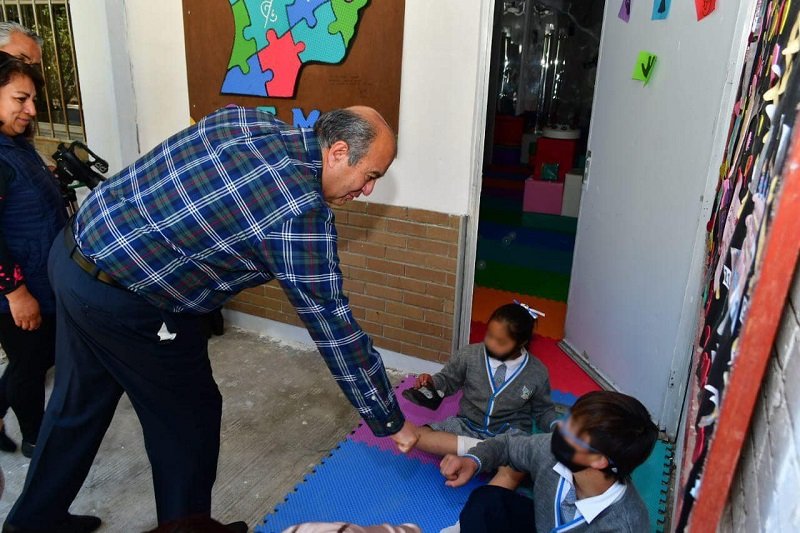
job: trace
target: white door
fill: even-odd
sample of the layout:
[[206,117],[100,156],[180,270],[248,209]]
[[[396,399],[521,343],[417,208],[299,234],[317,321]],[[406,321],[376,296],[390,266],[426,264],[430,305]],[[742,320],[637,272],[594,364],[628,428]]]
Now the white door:
[[[674,436],[684,393],[698,316],[706,221],[713,197],[740,68],[748,15],[754,2],[718,2],[716,12],[698,23],[692,2],[673,2],[667,21],[651,21],[653,2],[635,1],[629,24],[617,18],[622,0],[606,0],[605,14],[589,142],[591,161],[585,182],[579,219],[566,326],[566,343],[617,388],[642,400],[662,427]],[[655,52],[658,60],[648,85],[631,79],[639,51]]]

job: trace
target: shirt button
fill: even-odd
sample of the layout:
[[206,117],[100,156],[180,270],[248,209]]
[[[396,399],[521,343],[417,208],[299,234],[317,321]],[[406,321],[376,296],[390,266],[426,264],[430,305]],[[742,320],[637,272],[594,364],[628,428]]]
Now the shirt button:
[[393,425],[393,423],[392,422],[388,422],[386,425],[387,428],[391,428]]
[[370,398],[374,401],[377,401],[377,397],[378,396],[374,395]]

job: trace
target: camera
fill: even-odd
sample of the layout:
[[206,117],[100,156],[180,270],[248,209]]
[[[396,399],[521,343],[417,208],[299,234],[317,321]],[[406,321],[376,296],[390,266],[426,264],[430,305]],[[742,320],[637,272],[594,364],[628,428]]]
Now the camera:
[[75,191],[70,185],[76,182],[80,185],[84,185],[90,189],[94,188],[106,179],[102,174],[108,171],[108,163],[93,152],[84,144],[79,141],[74,141],[70,144],[60,143],[56,151],[52,156],[56,163],[54,173],[59,185],[66,205],[71,215],[77,211],[77,199]]

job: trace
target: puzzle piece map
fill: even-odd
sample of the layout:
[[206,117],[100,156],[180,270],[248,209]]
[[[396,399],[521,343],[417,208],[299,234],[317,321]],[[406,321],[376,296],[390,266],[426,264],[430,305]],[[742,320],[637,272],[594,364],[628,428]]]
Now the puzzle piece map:
[[342,62],[355,35],[361,11],[370,0],[229,0],[234,18],[235,36],[227,73],[222,85],[221,93],[249,96],[277,97],[294,98],[298,76],[303,64],[311,62],[337,64]]

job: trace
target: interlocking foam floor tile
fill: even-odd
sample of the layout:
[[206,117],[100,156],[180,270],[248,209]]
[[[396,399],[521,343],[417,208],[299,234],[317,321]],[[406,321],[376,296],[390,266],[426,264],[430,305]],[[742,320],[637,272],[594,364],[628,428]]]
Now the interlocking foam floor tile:
[[295,524],[311,521],[341,521],[363,525],[415,523],[425,532],[436,532],[455,523],[471,492],[485,482],[476,478],[457,490],[446,486],[437,466],[419,462],[404,456],[394,455],[362,443],[350,440],[344,442],[309,475],[265,519],[264,523],[256,527],[256,533],[279,532]]
[[[415,381],[415,376],[408,376],[395,388],[399,405],[407,419],[417,425],[440,421],[457,414],[459,402],[462,396],[461,392],[445,398],[435,412],[412,403],[402,396],[402,390],[412,387]],[[362,422],[347,439],[363,443],[394,454],[400,454],[391,438],[379,438],[374,436],[368,426]],[[438,465],[441,460],[441,457],[414,449],[407,456],[424,463]]]
[[670,443],[659,440],[647,461],[634,471],[632,475],[633,482],[645,503],[648,509],[651,521],[651,531],[658,533],[664,532],[670,477],[674,456],[674,446]]

